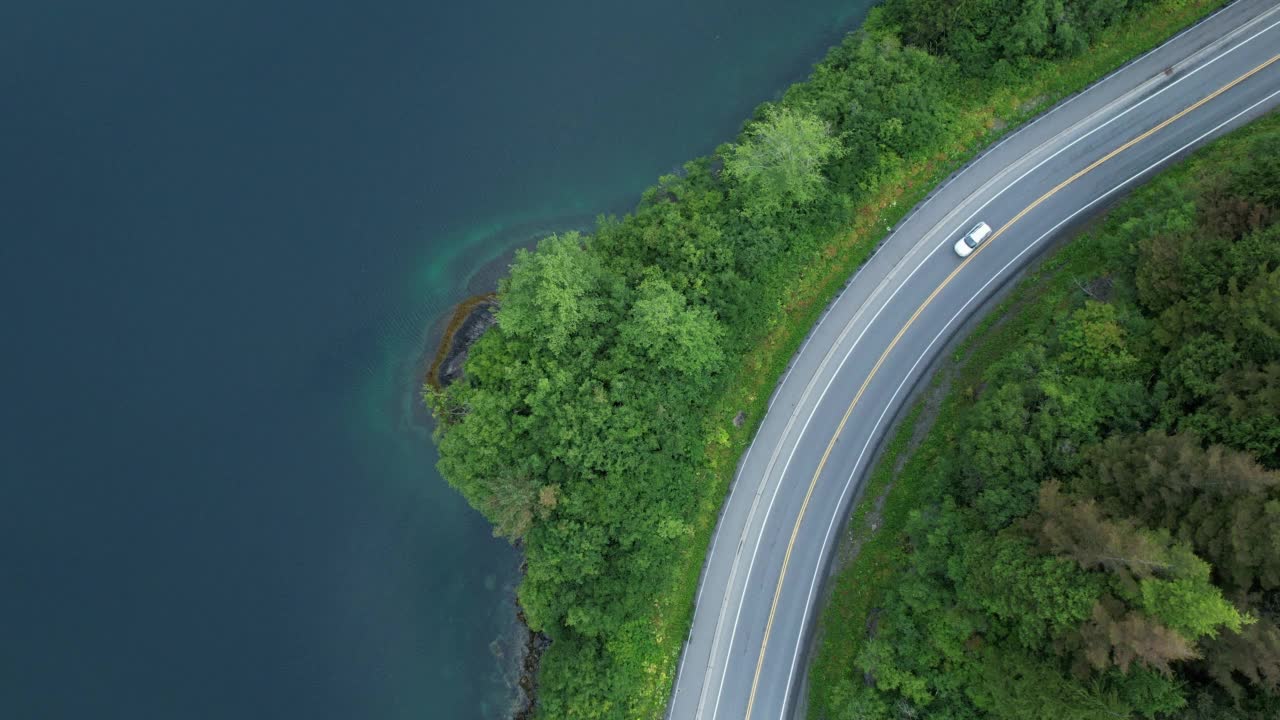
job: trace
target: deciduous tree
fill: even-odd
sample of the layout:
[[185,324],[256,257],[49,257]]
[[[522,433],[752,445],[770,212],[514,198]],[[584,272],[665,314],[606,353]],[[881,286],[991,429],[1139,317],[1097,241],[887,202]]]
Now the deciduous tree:
[[827,161],[843,154],[843,148],[825,120],[787,106],[769,108],[764,117],[748,127],[743,141],[731,147],[725,160],[725,171],[738,182],[747,196],[746,206],[751,215],[765,217],[784,203],[807,204],[816,199],[824,190],[826,182],[822,169]]

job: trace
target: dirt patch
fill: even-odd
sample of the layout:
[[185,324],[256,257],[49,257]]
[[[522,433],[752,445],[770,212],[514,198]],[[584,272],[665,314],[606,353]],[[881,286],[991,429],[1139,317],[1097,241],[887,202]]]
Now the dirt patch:
[[1082,292],[1091,298],[1099,302],[1109,302],[1114,292],[1114,279],[1109,275],[1105,274],[1101,276],[1085,282],[1076,279],[1076,284]]
[[[880,528],[884,506],[902,470],[931,430],[961,364],[950,358],[937,370],[938,381],[923,394],[920,412],[906,447],[898,456],[893,467],[891,479],[872,501],[871,507],[863,519],[861,527],[850,524],[837,552],[832,573],[838,573],[857,558],[864,543]],[[891,437],[896,430],[891,432],[885,437]],[[866,533],[859,532],[865,527]]]
[[1025,115],[1039,108],[1043,105],[1048,102],[1049,98],[1047,95],[1038,95],[1025,101],[1018,106],[1016,111],[1019,116]]

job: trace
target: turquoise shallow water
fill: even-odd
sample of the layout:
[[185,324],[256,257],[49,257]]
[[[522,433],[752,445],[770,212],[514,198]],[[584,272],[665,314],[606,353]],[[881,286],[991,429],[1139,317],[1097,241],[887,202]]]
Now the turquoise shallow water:
[[627,208],[656,176],[731,137],[752,107],[794,80],[864,12],[864,2],[546,2],[246,2],[19,0],[0,10],[0,297],[8,322],[3,367],[12,387],[0,411],[0,565],[6,572],[0,716],[20,718],[490,718],[506,707],[517,555],[441,480],[414,395],[434,323],[473,286],[489,281],[482,267],[539,234]]

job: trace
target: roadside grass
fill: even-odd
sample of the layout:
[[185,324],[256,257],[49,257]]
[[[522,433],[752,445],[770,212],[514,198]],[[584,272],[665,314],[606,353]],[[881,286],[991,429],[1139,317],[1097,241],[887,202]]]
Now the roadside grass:
[[[912,512],[938,501],[948,462],[961,435],[964,419],[984,387],[984,370],[1030,338],[1051,337],[1056,322],[1086,301],[1087,282],[1107,277],[1111,297],[1132,297],[1135,288],[1116,281],[1112,274],[1131,261],[1125,225],[1196,194],[1198,188],[1248,152],[1250,137],[1280,127],[1280,115],[1274,114],[1215,142],[1160,175],[1108,209],[1107,213],[1024,275],[1010,294],[958,345],[945,370],[936,374],[927,391],[896,429],[883,456],[871,471],[864,497],[882,502],[879,523],[873,528],[868,523],[869,503],[865,500],[854,509],[843,543],[854,543],[860,549],[834,577],[818,622],[817,645],[809,675],[809,718],[834,716],[850,682],[860,682],[855,661],[873,624],[875,609],[894,585],[907,562],[905,525]],[[921,407],[928,402],[939,402],[937,417],[921,419]],[[943,376],[951,374],[950,388],[940,387]],[[913,450],[908,445],[913,437],[922,439]]]
[[[1167,0],[1154,3],[1125,22],[1100,34],[1094,46],[1083,55],[1063,61],[1039,64],[1027,77],[995,89],[975,87],[960,96],[972,99],[958,110],[948,141],[925,162],[901,169],[858,208],[848,229],[832,239],[790,283],[788,297],[763,339],[725,379],[725,392],[716,399],[705,419],[705,458],[697,479],[703,486],[690,538],[672,564],[668,584],[659,590],[650,622],[655,654],[643,662],[649,679],[645,690],[633,696],[629,716],[658,718],[665,712],[683,644],[691,626],[698,583],[718,517],[739,461],[764,418],[771,393],[823,311],[892,227],[935,187],[984,148],[1065,97],[1079,91],[1225,4],[1224,0]],[[904,511],[903,497],[912,497],[911,482],[893,494],[896,505],[885,508],[885,526]],[[894,558],[885,555],[875,577],[888,577]],[[740,428],[732,420],[741,410],[747,418]]]

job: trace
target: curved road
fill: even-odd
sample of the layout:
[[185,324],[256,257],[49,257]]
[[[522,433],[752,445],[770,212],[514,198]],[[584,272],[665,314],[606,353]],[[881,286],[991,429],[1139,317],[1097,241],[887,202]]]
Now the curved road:
[[[779,720],[794,712],[817,595],[842,519],[877,447],[914,384],[960,325],[1052,238],[1183,153],[1280,105],[1280,1],[1240,0],[1006,138],[940,188],[901,223],[827,310],[776,390],[769,411],[744,458],[721,516],[703,572],[691,634],[685,646],[668,713],[673,720]],[[959,235],[981,219],[996,231],[964,261],[950,248]]]

